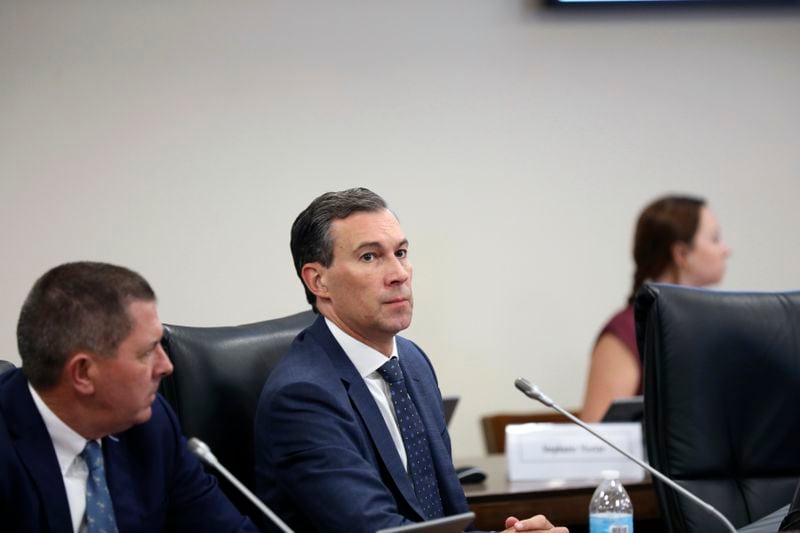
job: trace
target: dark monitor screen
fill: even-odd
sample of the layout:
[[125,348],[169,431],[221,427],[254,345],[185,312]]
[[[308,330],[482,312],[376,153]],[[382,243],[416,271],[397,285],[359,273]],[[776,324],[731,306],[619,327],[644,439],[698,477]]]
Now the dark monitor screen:
[[800,7],[800,0],[544,0],[544,4],[548,6],[592,6],[647,7],[679,7],[683,6],[689,8],[740,8],[755,9],[775,7]]
[[419,523],[379,530],[377,533],[461,533],[473,521],[475,516],[473,512],[469,512],[440,518]]
[[603,417],[602,422],[640,422],[643,417],[643,396],[633,396],[615,400],[611,405]]
[[449,426],[450,421],[452,418],[456,407],[460,398],[459,396],[451,395],[443,397],[444,412],[446,424]]

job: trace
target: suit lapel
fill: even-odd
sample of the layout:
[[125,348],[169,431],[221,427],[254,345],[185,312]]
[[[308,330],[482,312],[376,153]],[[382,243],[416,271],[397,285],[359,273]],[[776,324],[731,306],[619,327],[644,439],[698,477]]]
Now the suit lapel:
[[27,470],[40,497],[40,506],[43,510],[51,532],[72,532],[72,521],[62,475],[50,436],[28,390],[27,381],[20,370],[14,370],[18,374],[13,376],[4,391],[2,406],[17,454]]
[[321,344],[344,383],[352,404],[362,419],[383,463],[402,495],[422,520],[424,515],[415,494],[413,486],[386,426],[386,423],[364,381],[352,363],[328,329],[321,315],[311,327],[312,334]]

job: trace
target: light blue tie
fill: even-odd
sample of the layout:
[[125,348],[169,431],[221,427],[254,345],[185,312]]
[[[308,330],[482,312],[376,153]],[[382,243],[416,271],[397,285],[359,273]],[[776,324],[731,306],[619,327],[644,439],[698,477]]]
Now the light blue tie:
[[89,441],[81,454],[89,469],[89,475],[87,481],[86,504],[86,521],[88,533],[118,533],[110,493],[106,481],[102,450],[96,441]]
[[412,480],[417,497],[423,508],[426,520],[444,516],[443,508],[428,441],[426,430],[416,407],[409,395],[399,363],[397,358],[392,358],[377,370],[389,385],[399,427],[407,456],[408,472]]

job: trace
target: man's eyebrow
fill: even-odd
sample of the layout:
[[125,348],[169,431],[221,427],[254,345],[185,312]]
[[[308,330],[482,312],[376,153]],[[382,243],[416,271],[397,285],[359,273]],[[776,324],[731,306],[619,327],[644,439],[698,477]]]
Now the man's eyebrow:
[[366,248],[377,248],[382,247],[380,243],[376,241],[371,241],[367,242],[364,242],[358,245],[355,249],[356,252]]
[[[383,246],[381,242],[375,241],[365,242],[360,244],[356,247],[354,251],[357,252],[362,250],[366,248],[380,248]],[[408,239],[405,238],[397,244],[397,247],[404,247],[409,245]]]

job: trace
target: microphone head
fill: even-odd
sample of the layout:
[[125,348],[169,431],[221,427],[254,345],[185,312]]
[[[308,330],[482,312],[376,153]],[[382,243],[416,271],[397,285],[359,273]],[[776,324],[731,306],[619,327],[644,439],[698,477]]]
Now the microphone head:
[[526,395],[530,395],[532,389],[532,385],[527,379],[523,378],[517,378],[515,381],[515,386]]
[[208,445],[196,437],[193,437],[188,440],[188,449],[202,460],[213,464],[216,460]]
[[552,407],[554,403],[550,398],[540,391],[538,387],[524,378],[517,378],[515,381],[515,386],[527,396],[540,402],[548,407]]

